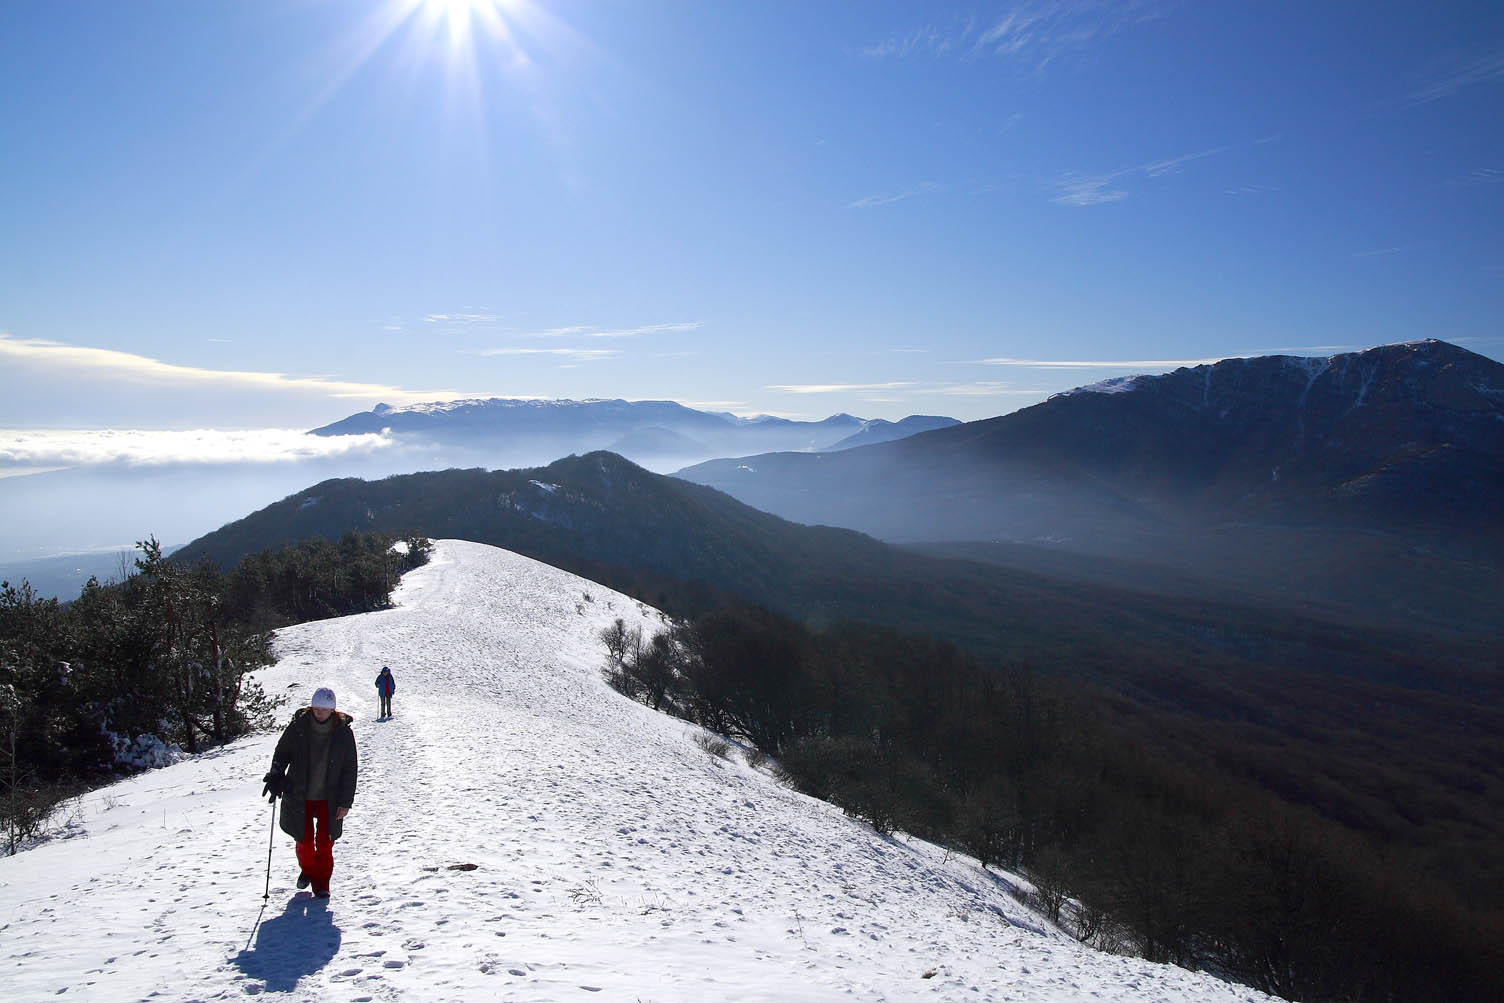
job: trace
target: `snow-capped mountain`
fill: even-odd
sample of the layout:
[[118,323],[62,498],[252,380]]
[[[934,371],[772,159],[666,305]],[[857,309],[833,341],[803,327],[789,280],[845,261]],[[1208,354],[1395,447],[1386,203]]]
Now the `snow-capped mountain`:
[[[668,401],[583,400],[522,400],[496,398],[449,401],[393,407],[384,404],[312,431],[319,436],[386,432],[405,444],[455,452],[474,465],[494,467],[539,465],[563,456],[607,449],[651,469],[667,469],[715,457],[765,452],[842,449],[866,441],[893,439],[942,424],[958,424],[953,418],[912,417],[896,423],[838,414],[814,423],[771,417],[742,418],[728,414],[703,412]],[[870,438],[847,442],[850,437],[865,435]]]
[[[8,1000],[226,999],[273,993],[290,1000],[829,1000],[1183,1001],[1257,1003],[1270,997],[1199,973],[1095,952],[1051,927],[1012,895],[1024,882],[917,840],[881,837],[831,807],[782,788],[738,754],[716,759],[694,743],[694,728],[618,696],[601,680],[599,631],[617,617],[650,631],[659,615],[631,598],[503,550],[440,540],[431,563],[405,577],[392,610],[289,627],[276,637],[280,663],[260,675],[268,690],[304,704],[317,685],[331,685],[356,724],[361,784],[336,855],[331,901],[295,891],[292,849],[258,794],[276,735],[255,737],[82,797],[61,836],[0,863],[0,990]],[[376,721],[373,679],[386,664],[398,680],[393,720]],[[270,838],[270,898],[263,904]]]

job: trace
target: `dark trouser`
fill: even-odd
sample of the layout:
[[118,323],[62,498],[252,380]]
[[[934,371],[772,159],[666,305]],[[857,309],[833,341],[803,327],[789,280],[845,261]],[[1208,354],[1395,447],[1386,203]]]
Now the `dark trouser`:
[[379,716],[384,717],[391,717],[391,695],[387,694],[378,694],[380,707]]
[[310,879],[314,892],[328,891],[333,868],[332,846],[334,842],[330,836],[331,810],[328,800],[305,801],[305,822],[303,838],[295,844],[298,861],[302,870]]

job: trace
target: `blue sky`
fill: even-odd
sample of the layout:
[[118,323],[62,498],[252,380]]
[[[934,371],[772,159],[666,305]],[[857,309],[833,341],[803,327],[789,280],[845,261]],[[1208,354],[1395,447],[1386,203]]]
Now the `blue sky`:
[[[373,406],[459,396],[662,399],[745,414],[992,417],[1101,378],[1253,353],[1326,354],[1430,336],[1504,359],[1504,6],[1482,3],[1056,2],[985,4],[338,0],[75,2],[0,5],[0,428],[16,432],[0,462],[31,469],[86,461],[104,431],[309,428]],[[246,450],[294,450],[285,434]],[[166,452],[185,448],[182,436],[155,439]]]

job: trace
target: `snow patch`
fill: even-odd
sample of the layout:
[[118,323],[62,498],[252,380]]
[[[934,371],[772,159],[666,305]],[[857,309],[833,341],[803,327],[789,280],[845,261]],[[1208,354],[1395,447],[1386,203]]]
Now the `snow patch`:
[[1062,392],[1052,396],[1068,396],[1085,393],[1113,394],[1128,392],[1139,388],[1142,382],[1152,377],[1142,374],[1137,375],[1112,378]]
[[118,769],[135,772],[157,769],[170,766],[183,760],[184,754],[180,749],[164,742],[157,735],[142,735],[130,738],[107,732],[106,736],[113,750],[113,762]]
[[590,398],[577,401],[568,399],[468,398],[443,401],[426,402],[395,406],[378,405],[372,412],[380,415],[407,414],[424,414],[433,415],[446,414],[470,408],[521,410],[562,410],[579,406],[627,402],[603,398]]

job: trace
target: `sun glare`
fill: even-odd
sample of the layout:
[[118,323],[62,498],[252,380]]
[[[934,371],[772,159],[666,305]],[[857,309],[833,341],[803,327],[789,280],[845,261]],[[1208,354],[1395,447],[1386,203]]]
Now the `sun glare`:
[[511,49],[513,40],[509,20],[516,2],[507,0],[418,0],[420,17],[434,34],[446,33],[452,54],[473,58],[474,35],[481,34],[490,42],[502,43]]
[[455,92],[469,94],[468,103],[476,109],[485,104],[486,87],[496,84],[498,73],[516,81],[532,76],[536,65],[527,47],[567,43],[574,37],[567,27],[549,14],[534,0],[382,0],[344,34],[327,55],[327,81],[299,115],[293,117],[282,140],[300,129],[364,67],[385,50],[393,65],[406,67],[415,83],[420,70],[438,64]]

